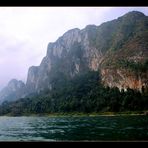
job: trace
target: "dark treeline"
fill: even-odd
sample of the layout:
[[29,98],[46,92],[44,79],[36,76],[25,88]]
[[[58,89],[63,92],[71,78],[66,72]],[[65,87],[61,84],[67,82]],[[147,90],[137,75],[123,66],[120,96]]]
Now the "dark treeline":
[[0,115],[18,115],[31,114],[54,113],[58,113],[79,112],[86,113],[112,111],[112,112],[131,111],[142,111],[148,109],[148,93],[143,87],[141,92],[127,88],[127,92],[123,90],[119,91],[118,87],[114,88],[105,87],[101,84],[101,80],[98,72],[90,71],[84,74],[84,73],[77,76],[72,79],[69,79],[61,73],[57,73],[52,79],[52,91],[45,91],[38,95],[28,98],[23,98],[18,100],[14,102],[9,102],[5,101],[0,107]]

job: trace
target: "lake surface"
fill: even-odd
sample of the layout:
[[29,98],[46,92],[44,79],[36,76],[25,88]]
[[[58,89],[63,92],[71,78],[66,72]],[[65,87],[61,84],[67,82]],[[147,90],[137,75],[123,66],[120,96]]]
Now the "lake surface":
[[0,141],[107,141],[120,141],[118,140],[124,141],[129,140],[127,141],[137,140],[139,141],[148,140],[148,116],[140,116],[137,115],[133,116],[105,116],[87,117],[89,116],[83,117],[0,117]]

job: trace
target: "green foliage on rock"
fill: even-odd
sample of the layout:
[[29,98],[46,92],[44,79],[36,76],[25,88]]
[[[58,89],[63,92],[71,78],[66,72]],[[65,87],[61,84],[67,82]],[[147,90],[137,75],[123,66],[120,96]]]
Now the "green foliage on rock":
[[121,66],[123,68],[129,69],[135,72],[146,72],[148,69],[148,60],[145,60],[144,63],[131,61],[125,60],[121,60],[118,62],[119,66]]
[[113,88],[105,87],[101,84],[99,72],[89,71],[79,75],[71,79],[64,79],[64,75],[59,78],[55,76],[55,82],[53,84],[54,87],[52,91],[46,91],[39,95],[29,98],[25,98],[18,100],[14,102],[4,102],[0,107],[0,115],[14,115],[16,116],[32,114],[59,113],[64,113],[77,112],[88,113],[109,111],[113,112],[126,111],[140,111],[148,109],[148,93],[143,90],[142,93],[138,91],[130,89],[127,89],[127,91],[121,90],[120,92],[117,87]]

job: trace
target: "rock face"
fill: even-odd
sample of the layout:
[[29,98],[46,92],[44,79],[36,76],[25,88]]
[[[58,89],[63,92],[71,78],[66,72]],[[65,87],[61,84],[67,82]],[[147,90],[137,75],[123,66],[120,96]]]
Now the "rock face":
[[29,91],[36,92],[40,92],[44,90],[45,89],[51,89],[52,87],[51,82],[54,75],[59,72],[65,75],[70,78],[75,76],[76,74],[81,73],[85,71],[90,69],[94,70],[98,70],[99,64],[99,62],[102,56],[102,53],[96,49],[96,47],[91,46],[89,42],[91,35],[89,35],[91,30],[95,31],[97,27],[95,26],[87,26],[86,29],[82,30],[77,29],[73,29],[67,32],[54,43],[49,43],[47,50],[47,55],[43,59],[39,67],[31,67],[28,72],[28,77],[26,85]]
[[0,103],[2,103],[4,101],[13,101],[17,99],[25,96],[26,88],[25,84],[21,81],[15,80],[17,79],[12,79],[5,88],[1,90],[0,95]]
[[59,78],[72,78],[77,75],[89,70],[100,71],[101,75],[102,83],[106,86],[113,87],[117,87],[121,89],[127,89],[128,87],[134,89],[141,90],[142,87],[148,88],[148,27],[148,16],[145,16],[142,12],[132,11],[117,19],[104,23],[99,26],[91,25],[86,26],[85,28],[81,30],[76,28],[68,31],[55,42],[48,44],[47,51],[46,55],[39,66],[33,66],[29,68],[28,73],[26,85],[26,94],[39,93],[53,89],[53,84]]
[[105,85],[111,87],[117,87],[121,90],[122,89],[127,90],[127,88],[135,89],[141,91],[143,87],[147,89],[148,89],[148,85],[147,82],[148,78],[148,74],[146,73],[142,73],[138,74],[138,73],[136,74],[131,71],[124,69],[102,69],[101,71],[102,77],[102,81],[104,84]]
[[137,76],[136,72],[131,71],[126,68],[117,65],[122,59],[127,60],[131,62],[138,62],[142,63],[147,60],[148,50],[148,17],[140,12],[134,11],[128,13],[121,17],[115,20],[108,22],[104,23],[100,26],[90,25],[86,26],[84,29],[80,30],[76,28],[68,31],[54,43],[49,43],[47,50],[47,54],[38,67],[34,67],[34,66],[29,69],[27,83],[26,85],[30,92],[40,92],[46,89],[52,89],[52,83],[51,85],[52,78],[56,73],[60,72],[68,77],[73,77],[78,74],[85,71],[90,70],[96,71],[100,69],[102,77],[102,83],[107,86],[113,87],[116,86],[120,88],[126,89],[129,87],[135,89],[141,90],[142,86],[147,87],[147,70]]

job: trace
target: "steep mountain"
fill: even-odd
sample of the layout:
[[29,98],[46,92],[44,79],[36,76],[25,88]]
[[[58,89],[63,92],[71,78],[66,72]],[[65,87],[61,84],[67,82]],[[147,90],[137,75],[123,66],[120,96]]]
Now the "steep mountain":
[[44,90],[45,89],[52,89],[52,82],[55,76],[59,77],[63,75],[64,76],[70,78],[74,77],[76,75],[85,71],[90,70],[88,69],[96,70],[98,69],[98,65],[101,58],[102,53],[98,51],[95,47],[89,45],[89,39],[92,35],[91,36],[91,31],[90,27],[92,30],[96,30],[96,26],[87,26],[86,29],[82,30],[77,29],[73,29],[67,32],[54,43],[49,43],[47,50],[47,55],[43,59],[40,65],[41,66],[34,66],[30,68],[29,67],[27,83],[26,84],[27,88],[33,92],[40,92]]
[[39,66],[33,66],[29,68],[28,73],[26,85],[23,82],[15,80],[10,81],[7,87],[3,89],[0,93],[0,100],[14,100],[23,97],[42,93],[47,92],[54,90],[57,84],[63,83],[63,81],[69,80],[75,78],[75,76],[82,75],[89,71],[93,71],[97,72],[101,79],[101,83],[105,86],[113,87],[117,87],[121,90],[122,89],[126,90],[129,88],[142,91],[142,89],[148,90],[148,23],[148,16],[146,16],[142,13],[137,11],[132,11],[114,20],[104,23],[99,26],[91,25],[86,26],[85,28],[81,30],[77,28],[70,30],[65,33],[54,42],[48,44],[46,57],[44,57]]
[[142,13],[133,11],[124,15],[124,16],[117,19],[120,23],[119,25],[118,23],[117,31],[114,35],[113,39],[115,42],[119,42],[115,45],[113,42],[113,45],[108,51],[104,57],[104,59],[101,64],[101,66],[102,80],[105,85],[112,87],[116,86],[121,89],[123,89],[121,88],[127,89],[128,87],[134,89],[141,90],[142,86],[148,89],[148,81],[147,83],[148,75],[148,23],[148,17],[143,15]]
[[45,90],[52,90],[58,78],[72,78],[79,74],[89,70],[96,71],[100,71],[101,75],[102,82],[105,86],[122,88],[126,90],[128,87],[134,89],[141,90],[143,86],[146,90],[148,86],[147,78],[148,79],[147,63],[148,47],[148,17],[143,14],[142,12],[132,11],[117,19],[104,23],[99,26],[91,25],[86,26],[85,28],[81,30],[76,28],[68,31],[55,42],[53,43],[49,43],[47,50],[47,55],[43,59],[40,66],[33,66],[29,68],[27,81],[26,85],[29,93],[39,93]]
[[15,100],[25,96],[26,88],[25,84],[21,81],[15,80],[17,79],[11,79],[13,80],[9,81],[8,85],[6,87],[1,90],[0,95],[0,103],[2,103],[4,101],[15,101]]

